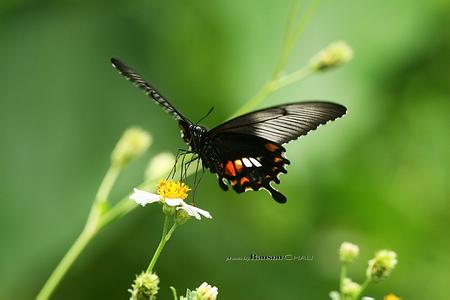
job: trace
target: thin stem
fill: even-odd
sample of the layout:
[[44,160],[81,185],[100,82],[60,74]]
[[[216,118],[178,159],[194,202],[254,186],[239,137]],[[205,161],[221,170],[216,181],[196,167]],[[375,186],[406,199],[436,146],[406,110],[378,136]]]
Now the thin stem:
[[173,298],[174,300],[178,300],[177,292],[175,288],[171,286],[170,288],[172,292]]
[[95,236],[95,232],[91,231],[86,227],[79,236],[60,262],[44,285],[43,287],[37,296],[36,300],[45,300],[49,298],[55,289],[70,267],[93,237]]
[[251,110],[255,107],[272,93],[282,88],[301,80],[305,78],[309,75],[313,73],[313,69],[309,67],[305,67],[287,75],[273,79],[265,84],[259,91],[259,92],[240,108],[237,112],[233,114],[231,118],[238,116]]
[[347,273],[348,265],[345,263],[344,262],[341,268],[340,279],[340,290],[342,291],[344,279],[347,277]]
[[173,224],[172,228],[168,231],[169,223],[169,216],[165,215],[162,234],[161,239],[155,252],[146,271],[148,273],[152,272],[153,269],[166,243],[170,238],[171,235],[175,229],[176,225],[177,224]]
[[305,67],[287,75],[280,78],[275,82],[272,92],[287,86],[303,79],[307,77],[308,75],[312,74],[314,70],[308,67]]
[[261,102],[270,94],[273,92],[273,81],[269,81],[248,101],[239,109],[233,114],[231,118],[235,117],[247,112],[255,107]]
[[320,0],[312,0],[306,12],[297,24],[295,21],[296,20],[300,7],[300,0],[294,0],[289,13],[287,28],[284,37],[280,57],[272,75],[272,78],[262,86],[260,90],[235,113],[230,117],[232,118],[247,112],[259,105],[260,103],[272,93],[281,88],[291,84],[304,78],[313,72],[312,68],[306,67],[281,77],[281,74],[286,66],[289,57],[295,44],[307,23],[308,23],[315,10]]
[[110,192],[122,168],[116,165],[111,165],[104,177],[96,194],[95,201],[95,202],[100,203],[106,202]]
[[370,284],[371,280],[370,278],[366,278],[366,279],[361,286],[359,293],[356,295],[354,299],[358,299],[360,296],[368,286]]
[[100,228],[100,221],[106,210],[106,204],[111,190],[121,170],[121,168],[117,166],[110,166],[102,181],[102,182],[97,192],[88,217],[84,229],[54,270],[42,288],[37,297],[38,300],[45,300],[50,297],[68,270],[93,237],[97,234]]
[[[317,7],[320,2],[320,0],[312,0],[309,5],[305,13],[297,24],[297,26],[295,30],[292,35],[292,37],[293,41],[297,41],[299,37],[310,20],[310,19],[314,13]],[[293,48],[289,49],[292,50],[292,49]]]
[[301,0],[294,0],[289,11],[288,21],[286,30],[284,35],[283,42],[279,59],[272,76],[272,80],[278,77],[285,67],[288,59],[290,55],[291,50],[293,46],[291,45],[296,41],[293,41],[292,36],[294,27],[298,14],[300,8]]
[[343,288],[344,284],[344,280],[347,276],[348,264],[344,262],[341,267],[340,280],[339,287],[341,298],[342,299],[344,299],[344,295],[342,293]]

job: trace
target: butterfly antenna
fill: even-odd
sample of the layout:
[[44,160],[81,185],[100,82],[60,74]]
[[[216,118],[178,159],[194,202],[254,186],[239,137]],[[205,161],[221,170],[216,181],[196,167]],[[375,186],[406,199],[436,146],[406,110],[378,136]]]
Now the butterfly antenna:
[[111,58],[111,62],[114,68],[123,76],[137,87],[144,91],[146,95],[153,99],[156,102],[167,112],[173,116],[178,121],[182,120],[190,123],[188,119],[186,118],[165,98],[149,83],[139,74],[130,67],[117,58]]
[[197,121],[195,125],[197,125],[212,113],[214,109],[214,107],[211,107],[207,113],[207,114],[202,117],[199,121]]

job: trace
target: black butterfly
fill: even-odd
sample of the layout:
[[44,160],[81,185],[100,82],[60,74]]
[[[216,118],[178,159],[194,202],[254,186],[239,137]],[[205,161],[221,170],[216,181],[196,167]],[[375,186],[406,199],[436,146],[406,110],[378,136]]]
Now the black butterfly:
[[286,203],[286,197],[271,186],[270,182],[280,183],[278,176],[281,173],[288,173],[284,166],[290,163],[283,155],[285,149],[282,145],[303,135],[323,124],[340,117],[346,113],[346,108],[341,105],[329,102],[316,101],[300,102],[279,105],[251,112],[232,119],[210,130],[203,126],[194,124],[184,116],[175,108],[156,90],[138,74],[119,60],[112,57],[111,62],[118,72],[141,89],[158,103],[179,122],[183,138],[192,152],[196,153],[201,160],[204,167],[217,174],[221,188],[227,191],[229,183],[238,194],[250,190],[266,189],[277,202]]

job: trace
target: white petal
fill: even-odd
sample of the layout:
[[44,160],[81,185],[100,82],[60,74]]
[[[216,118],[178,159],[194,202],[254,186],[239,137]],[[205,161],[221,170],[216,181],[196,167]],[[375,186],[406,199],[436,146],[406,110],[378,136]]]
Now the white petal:
[[161,200],[161,196],[156,194],[151,193],[134,188],[134,193],[128,198],[134,200],[136,203],[141,205],[144,206],[147,204],[160,201]]
[[196,219],[200,220],[201,218],[201,217],[197,212],[193,210],[186,204],[187,205],[185,205],[178,207],[177,206],[177,210],[180,210],[181,209],[186,211],[190,216],[194,216]]
[[189,215],[193,216],[197,219],[200,220],[202,215],[207,218],[211,219],[212,217],[209,212],[188,204],[184,204],[180,207],[176,209],[182,209],[186,211]]
[[177,198],[172,199],[168,198],[166,198],[165,201],[166,204],[170,206],[178,206],[180,205],[185,202],[181,199]]

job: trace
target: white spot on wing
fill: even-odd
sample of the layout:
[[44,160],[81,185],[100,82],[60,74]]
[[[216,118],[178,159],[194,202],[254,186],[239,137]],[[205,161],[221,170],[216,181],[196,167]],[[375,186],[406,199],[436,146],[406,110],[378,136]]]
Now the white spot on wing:
[[248,158],[242,158],[242,160],[245,166],[248,167],[252,167],[252,164]]
[[256,167],[260,167],[262,166],[260,162],[256,159],[251,157],[250,160],[252,164]]

